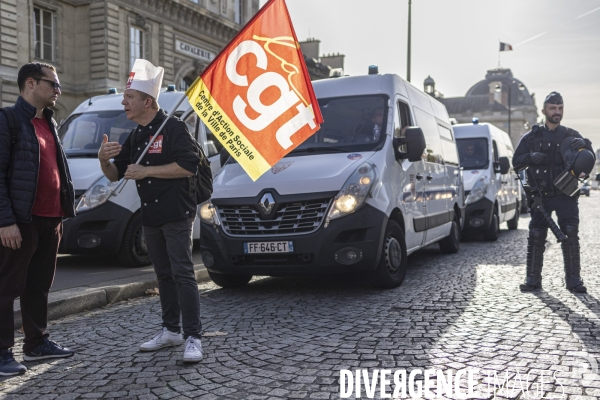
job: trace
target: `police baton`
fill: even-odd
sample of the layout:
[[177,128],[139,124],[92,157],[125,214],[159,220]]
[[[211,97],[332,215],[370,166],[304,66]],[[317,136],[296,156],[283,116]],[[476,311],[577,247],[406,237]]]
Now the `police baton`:
[[[549,228],[557,239],[558,243],[561,243],[569,239],[561,230],[552,218],[550,214],[546,210],[542,200],[542,195],[540,190],[534,177],[532,175],[532,179],[535,186],[528,185],[534,192],[533,198],[533,202],[531,208],[532,210],[537,209],[540,213],[546,222]],[[517,178],[521,183],[522,188],[526,193],[528,199],[529,195],[522,180],[520,176],[517,171]]]

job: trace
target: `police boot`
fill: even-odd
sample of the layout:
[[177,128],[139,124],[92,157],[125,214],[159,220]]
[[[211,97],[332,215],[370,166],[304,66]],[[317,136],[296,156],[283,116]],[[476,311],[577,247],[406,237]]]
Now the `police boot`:
[[567,289],[573,292],[582,293],[588,292],[580,276],[580,250],[578,234],[578,227],[573,225],[567,225],[564,230],[564,233],[568,236],[568,240],[564,241],[561,246],[563,252],[565,276],[565,281]]
[[529,233],[527,251],[527,255],[526,278],[525,283],[520,285],[520,291],[532,291],[542,289],[541,280],[541,275],[543,264],[543,254],[545,250],[545,241],[547,233],[546,229],[531,228]]

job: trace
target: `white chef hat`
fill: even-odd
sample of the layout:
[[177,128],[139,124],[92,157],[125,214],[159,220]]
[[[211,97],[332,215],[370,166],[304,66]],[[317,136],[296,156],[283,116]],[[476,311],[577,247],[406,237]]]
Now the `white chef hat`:
[[127,82],[126,89],[134,89],[147,94],[158,100],[163,77],[164,73],[164,69],[161,67],[156,67],[148,61],[143,59],[136,59],[135,61]]

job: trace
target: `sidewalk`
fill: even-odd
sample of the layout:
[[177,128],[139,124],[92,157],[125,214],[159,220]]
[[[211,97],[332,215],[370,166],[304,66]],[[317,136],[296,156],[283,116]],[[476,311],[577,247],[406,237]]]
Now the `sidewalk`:
[[[144,274],[131,277],[97,283],[86,286],[62,290],[49,293],[48,316],[49,321],[64,317],[71,314],[102,307],[129,299],[146,295],[146,290],[158,288],[158,283],[154,271]],[[194,265],[197,283],[206,282],[210,280],[206,269],[202,263],[198,263]],[[22,323],[19,299],[14,302],[14,313],[15,329],[21,329]]]

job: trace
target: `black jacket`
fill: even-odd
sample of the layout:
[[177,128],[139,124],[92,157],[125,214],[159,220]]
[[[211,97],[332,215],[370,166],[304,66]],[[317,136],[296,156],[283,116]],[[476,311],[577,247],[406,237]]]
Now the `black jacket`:
[[[196,212],[196,202],[191,193],[190,179],[186,177],[173,179],[147,178],[139,180],[135,182],[141,202],[142,226],[157,227],[169,222],[173,222],[194,217]],[[200,161],[193,138],[189,132],[185,123],[177,118],[170,118],[152,146],[141,161],[140,166],[156,166],[169,164],[175,162],[181,167],[195,174]],[[138,125],[123,144],[120,154],[114,159],[114,163],[117,168],[119,179],[123,178],[128,165],[135,163],[144,150],[150,139],[161,125],[167,115],[163,110],[159,110],[155,118],[146,126]]]
[[[4,113],[0,113],[0,227],[10,226],[17,222],[28,223],[32,221],[31,212],[35,199],[39,169],[39,143],[31,119],[35,117],[36,109],[19,96],[14,107],[20,121],[21,130],[13,149],[11,142],[11,134],[8,128],[8,123]],[[53,118],[53,111],[47,108],[43,112],[55,140],[57,151],[57,163],[59,171],[61,185],[60,194],[61,204],[66,217],[75,217],[74,204],[75,196],[66,158],[56,132],[56,124]]]
[[[544,196],[552,196],[563,193],[560,190],[556,189],[553,182],[556,177],[565,170],[566,166],[560,151],[560,146],[563,140],[568,137],[581,138],[583,137],[575,130],[560,125],[553,131],[548,130],[544,125],[535,125],[532,130],[522,137],[515,151],[513,158],[513,166],[519,170],[529,167],[527,170],[527,176],[528,182],[532,187],[536,183]],[[541,152],[547,155],[547,162],[540,164],[534,164],[530,162],[530,152]],[[594,153],[591,143],[586,138],[586,149]]]

